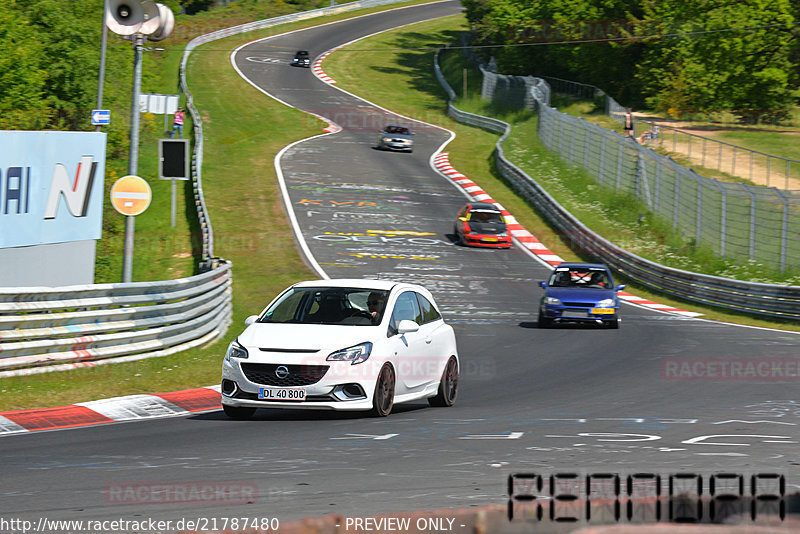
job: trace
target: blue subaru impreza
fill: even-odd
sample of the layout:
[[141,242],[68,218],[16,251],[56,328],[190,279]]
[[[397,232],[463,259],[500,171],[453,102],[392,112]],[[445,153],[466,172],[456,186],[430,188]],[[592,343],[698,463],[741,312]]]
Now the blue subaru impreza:
[[547,328],[558,322],[577,322],[592,323],[618,329],[620,323],[618,291],[624,289],[625,285],[614,285],[612,274],[605,264],[571,263],[564,262],[557,266],[547,282],[543,281],[538,283],[545,291],[540,303],[538,319],[539,328]]

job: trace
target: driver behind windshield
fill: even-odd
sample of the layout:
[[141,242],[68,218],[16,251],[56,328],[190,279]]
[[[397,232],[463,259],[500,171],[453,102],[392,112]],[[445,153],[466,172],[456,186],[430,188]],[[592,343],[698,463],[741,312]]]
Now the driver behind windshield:
[[384,292],[371,292],[368,297],[367,302],[369,312],[372,317],[373,324],[379,324],[386,305]]

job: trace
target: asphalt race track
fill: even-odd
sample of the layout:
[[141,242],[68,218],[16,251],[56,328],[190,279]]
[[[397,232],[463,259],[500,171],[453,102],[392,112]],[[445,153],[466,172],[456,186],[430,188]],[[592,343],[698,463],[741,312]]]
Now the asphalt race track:
[[[459,12],[458,2],[441,2],[367,16],[255,42],[239,50],[232,60],[245,78],[282,102],[334,120],[344,131],[300,142],[283,152],[280,162],[291,206],[304,239],[320,268],[330,277],[376,277],[421,283],[430,289],[456,331],[462,363],[460,396],[455,407],[433,409],[424,404],[397,406],[391,416],[381,419],[326,412],[261,410],[252,421],[231,421],[218,411],[193,416],[2,437],[0,447],[3,468],[0,502],[3,517],[65,519],[227,517],[278,518],[281,522],[333,513],[349,516],[506,503],[506,477],[511,473],[661,473],[785,474],[790,491],[800,482],[800,403],[796,378],[690,379],[676,371],[698,362],[743,360],[755,364],[797,357],[800,337],[790,333],[735,326],[665,314],[626,305],[620,330],[568,326],[545,330],[536,329],[537,304],[548,269],[517,246],[509,250],[470,249],[453,244],[451,237],[456,210],[467,200],[461,190],[432,170],[428,160],[450,136],[447,131],[401,119],[320,81],[308,70],[287,65],[297,49],[308,49],[313,57],[348,41],[389,28]],[[132,502],[109,489],[183,483],[238,484],[257,489],[251,498],[186,503]],[[381,125],[396,120],[406,122],[417,133],[412,154],[379,151],[373,148]]]

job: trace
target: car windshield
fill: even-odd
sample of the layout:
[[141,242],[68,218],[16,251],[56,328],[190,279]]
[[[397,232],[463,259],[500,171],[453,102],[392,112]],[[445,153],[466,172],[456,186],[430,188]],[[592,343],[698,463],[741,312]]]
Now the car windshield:
[[296,54],[296,58],[304,58],[308,57],[309,53],[306,51],[298,51]]
[[494,223],[500,223],[504,222],[504,220],[501,213],[497,211],[483,210],[471,210],[469,214],[468,220],[471,222]]
[[370,326],[379,323],[384,311],[389,291],[363,288],[319,287],[292,288],[286,292],[264,312],[257,322],[262,323],[328,324],[359,326]]
[[384,131],[389,134],[411,135],[408,128],[400,126],[387,126]]
[[576,287],[602,289],[607,289],[610,287],[609,278],[606,271],[598,269],[574,268],[558,268],[551,276],[548,285],[552,287]]

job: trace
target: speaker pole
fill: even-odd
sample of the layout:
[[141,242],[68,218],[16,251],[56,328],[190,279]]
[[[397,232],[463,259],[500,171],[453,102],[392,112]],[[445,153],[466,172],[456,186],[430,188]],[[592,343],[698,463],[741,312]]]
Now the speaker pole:
[[[102,109],[105,70],[106,54],[108,30],[107,25],[107,0],[104,0],[103,13],[102,35],[101,42],[101,49],[98,82],[98,92],[96,109]],[[102,127],[98,124],[95,128],[95,132],[100,132]]]
[[[134,69],[132,97],[129,160],[128,175],[138,176],[138,169],[139,127],[140,121],[139,102],[141,91],[142,61],[142,55],[144,36],[138,32],[131,36],[134,44]],[[132,269],[134,238],[135,216],[126,216],[125,235],[123,257],[123,282],[132,282]]]

